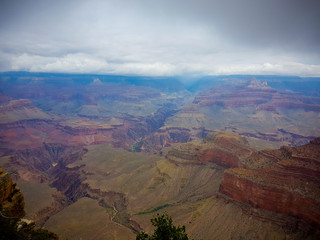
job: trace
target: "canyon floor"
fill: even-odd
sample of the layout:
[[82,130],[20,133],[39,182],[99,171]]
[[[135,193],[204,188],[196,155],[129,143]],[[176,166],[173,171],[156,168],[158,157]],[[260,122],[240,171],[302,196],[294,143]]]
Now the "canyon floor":
[[158,213],[166,212],[171,215],[176,225],[184,225],[191,239],[320,239],[320,139],[320,96],[319,79],[290,77],[238,76],[223,76],[210,79],[201,79],[195,84],[182,84],[180,79],[89,75],[19,73],[0,73],[0,165],[16,182],[24,196],[26,217],[35,221],[38,227],[44,227],[57,234],[62,239],[135,239],[136,234],[142,231],[153,232],[150,220]]

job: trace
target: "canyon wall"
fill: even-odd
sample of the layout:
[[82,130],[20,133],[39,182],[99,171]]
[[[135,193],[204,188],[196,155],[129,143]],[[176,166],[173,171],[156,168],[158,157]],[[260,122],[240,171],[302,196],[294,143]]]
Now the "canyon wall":
[[268,155],[269,159],[273,157],[274,161],[257,169],[233,168],[225,171],[222,182],[220,186],[220,192],[237,201],[250,205],[255,208],[259,208],[295,217],[317,228],[320,226],[320,166],[320,137],[306,145],[297,147],[284,147],[278,150],[269,151]]

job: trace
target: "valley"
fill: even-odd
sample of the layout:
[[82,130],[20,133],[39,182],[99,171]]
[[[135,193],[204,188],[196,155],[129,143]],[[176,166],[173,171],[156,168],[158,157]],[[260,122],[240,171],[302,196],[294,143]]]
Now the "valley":
[[[138,77],[36,73],[0,73],[0,166],[12,175],[24,196],[26,217],[35,221],[37,226],[45,228],[55,233],[62,239],[135,239],[136,234],[142,231],[152,232],[150,220],[156,213],[168,212],[178,225],[185,225],[191,239],[318,239],[320,235],[320,216],[319,205],[320,187],[320,113],[320,98],[319,79],[286,79],[290,82],[305,81],[307,86],[299,90],[276,85],[282,77],[267,79],[263,76],[223,76],[187,85],[172,77],[167,79]],[[308,81],[318,87],[310,92]]]

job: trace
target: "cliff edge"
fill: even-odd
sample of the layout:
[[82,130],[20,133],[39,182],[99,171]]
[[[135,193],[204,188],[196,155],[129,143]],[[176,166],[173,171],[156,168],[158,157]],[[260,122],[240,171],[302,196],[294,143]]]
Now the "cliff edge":
[[320,225],[320,166],[320,137],[306,145],[295,147],[282,147],[277,150],[267,150],[256,153],[252,158],[262,155],[266,158],[272,159],[269,164],[263,165],[256,169],[232,168],[226,170],[220,187],[220,193],[225,195],[236,201],[250,205],[255,208],[262,209],[297,218],[297,228],[303,228],[304,223],[308,223],[313,227],[319,229]]
[[58,240],[58,236],[55,234],[50,232],[45,229],[34,229],[35,225],[34,222],[23,218],[25,216],[24,205],[24,199],[23,195],[20,190],[12,180],[9,173],[3,171],[0,166],[0,233],[0,240],[9,239],[29,239],[33,240],[37,239]]

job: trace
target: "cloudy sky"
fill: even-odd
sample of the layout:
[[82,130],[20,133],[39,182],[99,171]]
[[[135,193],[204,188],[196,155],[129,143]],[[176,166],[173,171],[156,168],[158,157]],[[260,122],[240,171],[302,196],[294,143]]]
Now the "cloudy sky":
[[320,1],[315,0],[169,0],[19,0],[0,0],[0,71],[17,71],[85,73],[165,76],[182,75],[261,74],[279,74],[309,76],[320,76]]

